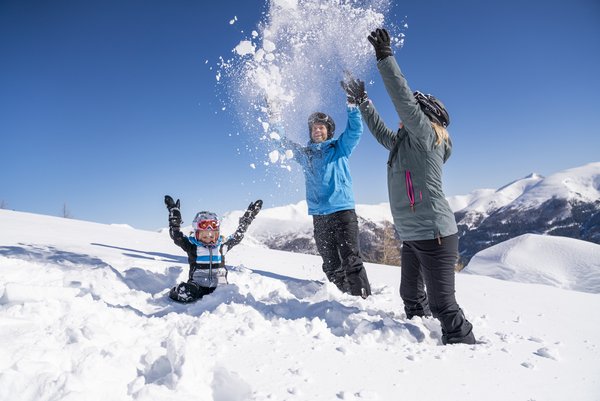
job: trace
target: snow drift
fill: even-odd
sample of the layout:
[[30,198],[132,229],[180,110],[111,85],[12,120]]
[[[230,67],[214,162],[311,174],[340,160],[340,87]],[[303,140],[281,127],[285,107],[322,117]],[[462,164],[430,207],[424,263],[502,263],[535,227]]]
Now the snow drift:
[[600,366],[600,315],[589,312],[600,308],[599,295],[531,284],[515,283],[474,275],[457,274],[457,298],[474,326],[479,345],[441,346],[439,323],[433,319],[406,320],[398,293],[399,269],[390,266],[366,264],[374,295],[364,301],[341,293],[325,282],[318,257],[270,250],[243,243],[228,253],[229,283],[200,301],[190,305],[175,304],[167,298],[168,288],[187,276],[185,255],[170,241],[168,234],[52,217],[0,210],[0,400],[178,400],[183,398],[199,400],[408,400],[439,399],[450,400],[563,399],[596,400],[600,390],[597,372]]
[[473,257],[464,271],[468,273],[483,275],[505,280],[527,283],[534,283],[551,285],[556,287],[592,293],[600,293],[600,245],[592,243],[564,237],[545,236],[532,234],[526,234],[504,242],[481,251]]

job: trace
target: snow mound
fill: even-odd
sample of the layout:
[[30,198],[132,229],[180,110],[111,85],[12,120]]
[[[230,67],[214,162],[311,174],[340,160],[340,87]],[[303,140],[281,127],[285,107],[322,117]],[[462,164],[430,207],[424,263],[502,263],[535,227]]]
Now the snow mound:
[[504,280],[526,283],[533,283],[549,285],[560,288],[592,293],[600,293],[600,245],[584,241],[564,237],[527,234],[512,239],[486,249],[476,254],[471,260],[464,272],[492,277]]
[[[427,318],[406,319],[398,292],[399,269],[391,266],[365,264],[374,294],[365,300],[344,294],[325,281],[320,257],[258,248],[245,241],[227,254],[230,282],[196,303],[183,305],[168,300],[168,288],[187,278],[187,257],[166,234],[54,217],[0,210],[0,400],[28,401],[47,400],[175,400],[186,399],[243,401],[290,400],[394,400],[401,396],[410,400],[459,400],[463,401],[520,399],[597,401],[600,352],[600,314],[590,312],[600,308],[600,296],[550,287],[519,284],[473,275],[457,274],[457,296],[480,341],[477,345],[441,346],[441,329],[438,320]],[[276,219],[278,214],[305,213],[300,204],[283,210],[265,210],[265,217]],[[597,253],[591,253],[588,262],[598,260]],[[431,386],[431,377],[437,377],[437,386]]]

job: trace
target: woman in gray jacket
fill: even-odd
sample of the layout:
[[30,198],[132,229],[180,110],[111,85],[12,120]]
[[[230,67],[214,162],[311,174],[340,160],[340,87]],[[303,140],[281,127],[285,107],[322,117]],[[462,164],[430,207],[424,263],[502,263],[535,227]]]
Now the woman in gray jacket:
[[392,53],[389,35],[385,29],[378,29],[367,38],[375,48],[378,68],[387,91],[402,122],[399,131],[392,131],[383,123],[364,89],[364,82],[354,79],[343,83],[349,101],[360,105],[363,118],[375,138],[390,151],[387,165],[389,199],[395,226],[402,240],[400,294],[403,300],[407,317],[434,315],[441,323],[443,344],[459,343],[475,344],[471,322],[466,319],[455,298],[455,275],[454,270],[458,256],[458,239],[456,222],[442,189],[442,165],[450,156],[452,144],[446,129],[449,123],[449,117],[442,103],[432,96],[411,91]]

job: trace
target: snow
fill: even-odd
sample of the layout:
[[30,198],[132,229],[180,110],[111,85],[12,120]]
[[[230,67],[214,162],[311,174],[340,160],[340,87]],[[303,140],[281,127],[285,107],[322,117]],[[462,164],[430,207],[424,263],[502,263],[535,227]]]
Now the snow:
[[582,166],[560,171],[545,178],[515,201],[515,207],[529,207],[538,205],[541,199],[548,199],[554,197],[586,202],[594,202],[600,200],[600,162],[594,162]]
[[358,215],[369,220],[376,222],[387,222],[392,223],[393,219],[388,201],[387,202],[374,205],[366,205],[358,204],[355,208]]
[[[365,300],[342,294],[324,280],[319,257],[264,249],[245,241],[228,254],[229,282],[199,302],[185,306],[168,301],[167,289],[187,276],[186,255],[170,241],[167,231],[151,232],[124,227],[0,210],[0,393],[0,400],[324,400],[513,400],[597,400],[600,393],[600,314],[600,294],[564,289],[573,277],[571,257],[579,255],[578,266],[597,266],[597,254],[576,240],[552,242],[554,237],[519,238],[519,245],[505,244],[509,257],[488,255],[482,264],[510,266],[514,271],[530,267],[537,258],[557,271],[554,286],[528,283],[517,273],[508,281],[472,274],[457,274],[457,299],[473,325],[479,344],[442,346],[439,323],[433,319],[406,320],[398,293],[399,269],[391,266],[366,264],[374,295]],[[253,223],[258,227],[263,219],[276,221],[278,211],[266,210]],[[285,208],[287,213],[302,213],[301,206]]]
[[255,47],[250,40],[244,40],[240,41],[233,51],[239,55],[242,56],[249,54],[254,54]]
[[471,273],[524,283],[534,283],[551,285],[556,287],[592,293],[600,294],[600,245],[570,238],[554,236],[545,236],[534,234],[526,234],[501,243],[481,251],[472,258],[465,271]]
[[456,212],[467,208],[472,211],[487,214],[492,211],[505,206],[511,203],[537,184],[545,178],[537,174],[533,173],[528,176],[513,182],[503,187],[496,190],[488,189],[479,189],[474,191],[467,195],[461,195],[448,198],[452,211]]
[[269,156],[275,145],[267,140],[269,133],[269,110],[278,109],[278,114],[285,127],[287,137],[299,143],[306,143],[306,116],[317,110],[326,111],[336,119],[345,119],[345,96],[339,85],[345,71],[351,71],[355,76],[364,78],[374,61],[372,46],[365,39],[373,27],[384,26],[388,28],[397,47],[402,46],[405,27],[399,25],[396,17],[389,15],[393,3],[389,0],[378,0],[330,2],[325,6],[322,0],[278,0],[268,2],[268,7],[254,29],[241,38],[228,59],[220,58],[219,70],[224,78],[217,82],[227,88],[221,92],[221,103],[234,106],[237,111],[231,112],[243,127],[243,131],[256,138],[245,150],[256,159],[257,164],[267,166],[270,173],[278,177],[279,181],[289,180],[289,158],[280,158],[274,161]]

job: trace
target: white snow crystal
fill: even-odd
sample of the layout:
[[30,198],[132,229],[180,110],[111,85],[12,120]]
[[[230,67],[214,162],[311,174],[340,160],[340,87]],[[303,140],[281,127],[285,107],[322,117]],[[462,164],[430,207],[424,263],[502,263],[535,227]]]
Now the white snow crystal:
[[272,41],[265,39],[263,42],[263,48],[266,52],[270,53],[274,51],[276,49],[276,45]]
[[268,156],[269,156],[269,161],[270,159],[271,163],[276,163],[279,159],[279,152],[278,150],[274,150],[270,152]]
[[247,40],[243,40],[239,42],[239,43],[234,49],[233,51],[239,55],[242,56],[249,54],[253,54],[255,50],[255,46],[254,45],[251,41]]

